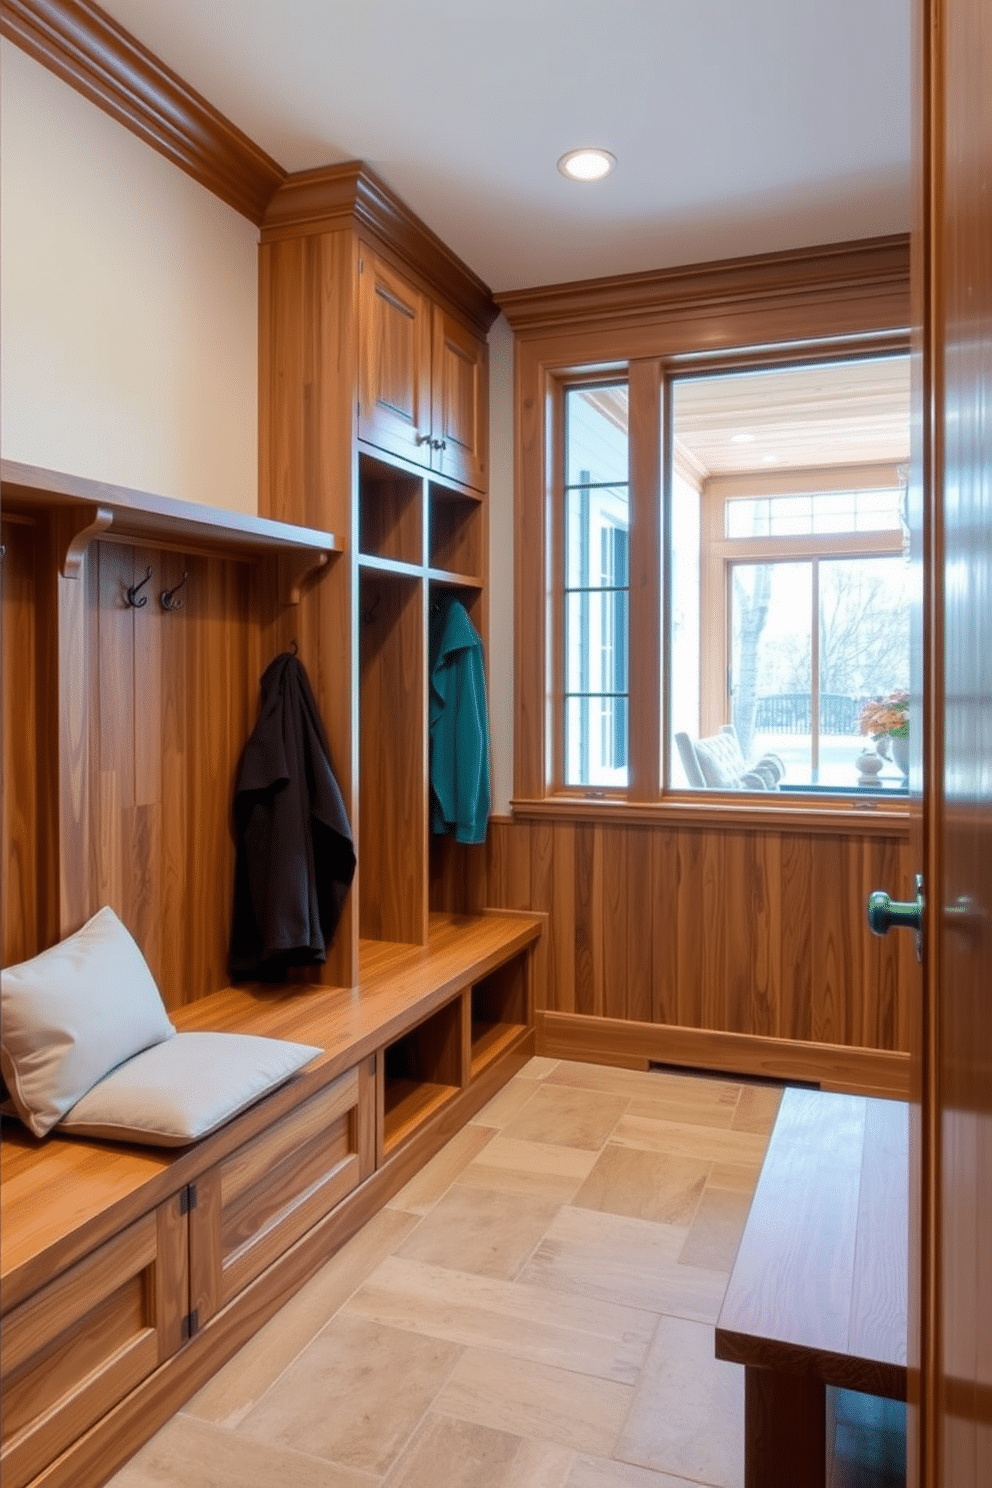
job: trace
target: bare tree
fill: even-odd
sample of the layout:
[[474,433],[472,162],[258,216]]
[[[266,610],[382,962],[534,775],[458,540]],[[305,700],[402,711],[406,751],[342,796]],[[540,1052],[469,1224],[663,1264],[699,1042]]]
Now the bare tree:
[[751,567],[754,577],[753,588],[750,593],[741,579],[740,570],[735,569],[734,577],[739,655],[733,695],[733,719],[743,753],[747,757],[753,742],[759,678],[759,647],[767,618],[772,582],[772,565],[763,564]]

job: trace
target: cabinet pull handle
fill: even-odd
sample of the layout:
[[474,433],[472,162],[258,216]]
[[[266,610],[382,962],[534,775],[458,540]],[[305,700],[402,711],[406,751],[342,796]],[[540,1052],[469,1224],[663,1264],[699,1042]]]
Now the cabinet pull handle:
[[431,447],[438,451],[446,449],[446,440],[442,439],[431,439]]
[[433,448],[435,443],[430,434],[418,433],[417,440],[418,445],[422,445],[426,444]]

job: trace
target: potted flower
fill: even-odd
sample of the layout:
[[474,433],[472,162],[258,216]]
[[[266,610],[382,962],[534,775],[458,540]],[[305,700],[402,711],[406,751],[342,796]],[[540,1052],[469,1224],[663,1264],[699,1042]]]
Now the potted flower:
[[871,735],[880,754],[888,755],[904,776],[908,777],[909,696],[905,691],[897,690],[880,699],[870,699],[863,704],[859,716],[859,727],[862,734]]

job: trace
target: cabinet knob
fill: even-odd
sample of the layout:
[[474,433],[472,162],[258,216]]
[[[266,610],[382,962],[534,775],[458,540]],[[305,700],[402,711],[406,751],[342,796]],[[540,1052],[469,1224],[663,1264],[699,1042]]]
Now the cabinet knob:
[[431,444],[432,448],[438,451],[446,449],[446,440],[442,439],[432,439]]

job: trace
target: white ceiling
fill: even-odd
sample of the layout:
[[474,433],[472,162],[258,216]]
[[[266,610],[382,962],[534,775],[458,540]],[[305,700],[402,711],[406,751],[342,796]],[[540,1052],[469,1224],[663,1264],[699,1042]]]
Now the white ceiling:
[[[354,157],[366,161],[495,291],[908,230],[910,217],[910,0],[573,0],[166,0],[100,0],[105,9],[291,172]],[[619,158],[616,173],[600,184],[574,184],[559,176],[554,163],[565,150],[583,144],[602,144]]]

